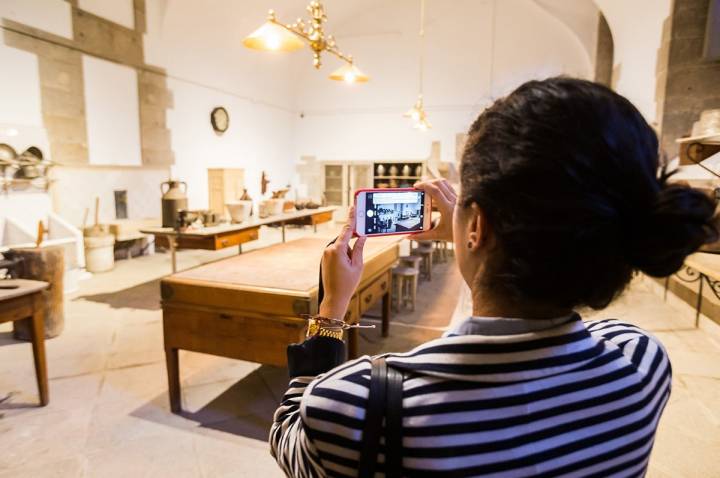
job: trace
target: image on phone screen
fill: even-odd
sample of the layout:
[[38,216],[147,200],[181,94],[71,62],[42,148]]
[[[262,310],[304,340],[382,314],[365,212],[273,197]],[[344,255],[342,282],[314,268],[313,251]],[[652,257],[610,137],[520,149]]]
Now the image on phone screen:
[[401,192],[367,192],[365,203],[365,226],[364,234],[369,235],[421,231],[423,227],[424,207],[424,191],[403,191]]

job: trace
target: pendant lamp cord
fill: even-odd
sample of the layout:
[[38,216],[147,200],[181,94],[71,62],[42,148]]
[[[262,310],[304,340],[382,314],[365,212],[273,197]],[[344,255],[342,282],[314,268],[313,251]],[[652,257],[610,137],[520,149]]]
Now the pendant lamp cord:
[[419,79],[419,93],[422,98],[423,93],[424,71],[425,42],[424,39],[425,33],[424,29],[425,19],[425,0],[420,0],[420,28],[419,32],[420,40]]
[[496,30],[497,8],[497,1],[493,0],[492,5],[491,41],[490,62],[489,73],[489,96],[492,102],[494,99],[494,78],[495,56],[496,50],[495,52],[496,37],[495,39]]

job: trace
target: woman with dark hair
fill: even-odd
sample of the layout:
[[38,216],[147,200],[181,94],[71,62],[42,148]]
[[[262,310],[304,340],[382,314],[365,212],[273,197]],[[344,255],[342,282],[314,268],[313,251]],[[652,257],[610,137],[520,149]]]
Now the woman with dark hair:
[[[473,315],[441,337],[408,352],[373,358],[366,356],[341,364],[345,345],[331,333],[322,333],[289,350],[290,387],[275,415],[270,440],[273,455],[288,476],[434,476],[644,476],[658,422],[670,393],[671,370],[666,352],[657,340],[638,327],[612,319],[583,322],[577,311],[585,307],[603,309],[625,289],[636,270],[657,278],[673,274],[700,245],[717,239],[713,201],[700,192],[669,181],[671,175],[659,162],[657,136],[631,103],[604,86],[577,79],[557,78],[528,82],[484,111],[472,126],[461,164],[460,196],[443,180],[417,184],[431,195],[442,216],[435,228],[413,238],[454,241],[458,267],[473,296]],[[325,293],[319,316],[341,319],[361,275],[363,237],[350,249],[352,224],[348,224],[335,244],[325,251],[322,270]],[[386,408],[385,427],[376,426],[380,444],[371,436],[377,371],[384,361],[386,367],[399,372],[400,398]]]

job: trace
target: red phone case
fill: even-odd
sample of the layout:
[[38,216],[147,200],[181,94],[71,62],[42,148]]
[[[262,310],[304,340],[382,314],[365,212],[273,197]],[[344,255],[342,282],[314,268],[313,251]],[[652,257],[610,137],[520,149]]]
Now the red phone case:
[[[414,188],[365,188],[363,189],[359,189],[355,192],[354,197],[354,205],[358,204],[357,203],[357,197],[359,193],[366,192],[392,192],[415,191],[421,191],[420,189]],[[375,237],[391,235],[414,235],[425,231],[423,230],[419,231],[407,232],[398,232],[386,233],[374,234],[366,237]],[[352,232],[354,236],[359,236],[356,229]]]

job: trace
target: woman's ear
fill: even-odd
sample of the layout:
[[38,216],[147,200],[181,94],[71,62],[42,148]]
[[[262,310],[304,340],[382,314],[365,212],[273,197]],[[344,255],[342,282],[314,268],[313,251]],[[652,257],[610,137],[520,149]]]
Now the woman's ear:
[[484,247],[488,238],[488,232],[487,223],[483,212],[476,203],[472,203],[470,210],[470,217],[468,223],[468,238],[467,247],[472,252],[476,252]]

